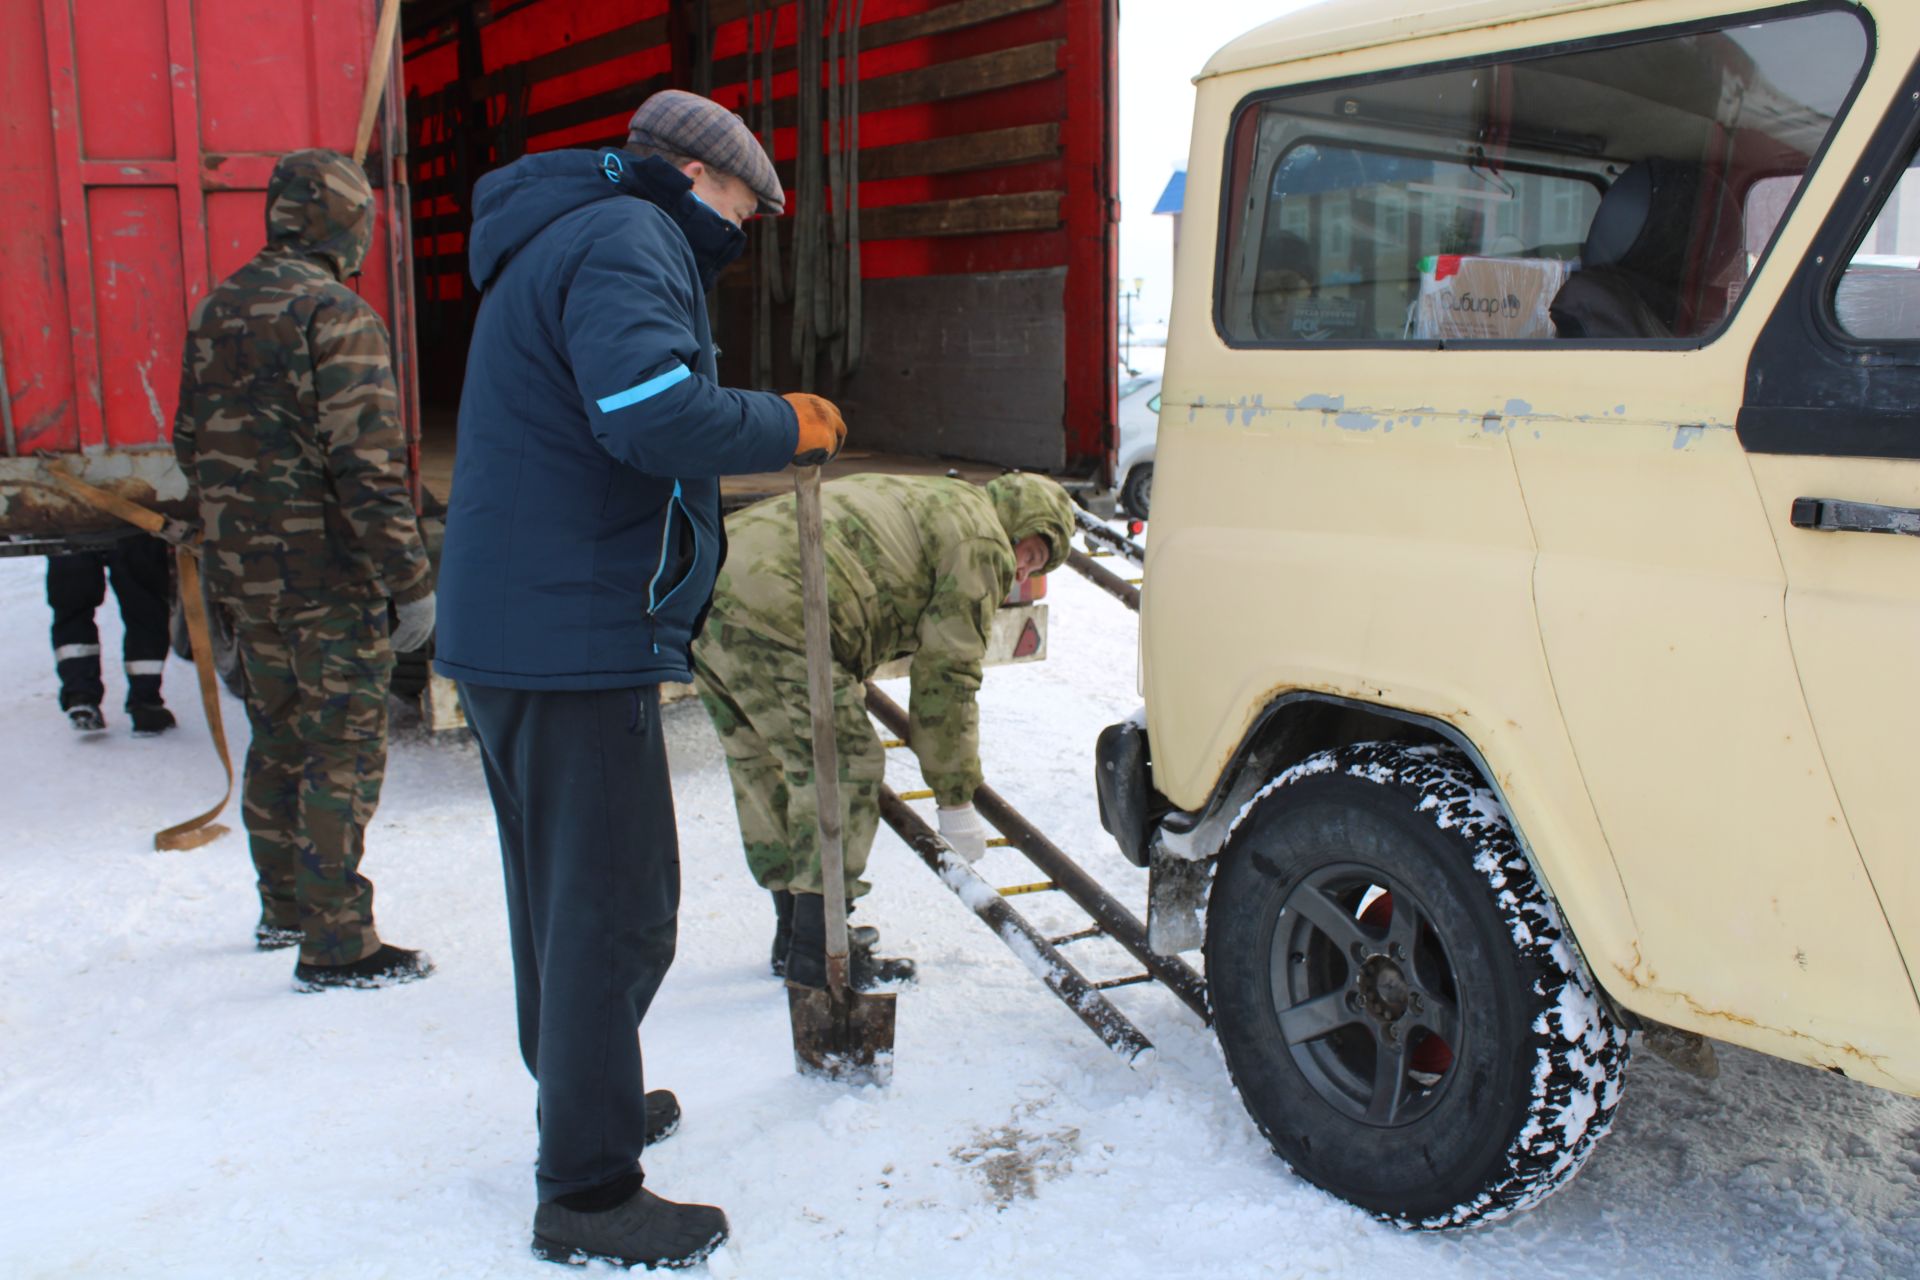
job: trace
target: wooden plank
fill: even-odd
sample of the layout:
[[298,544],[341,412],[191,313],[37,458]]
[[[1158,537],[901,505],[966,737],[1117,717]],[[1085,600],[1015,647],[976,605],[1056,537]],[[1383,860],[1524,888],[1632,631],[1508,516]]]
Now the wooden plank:
[[668,19],[662,16],[635,23],[520,62],[506,64],[473,81],[457,80],[446,88],[417,99],[411,108],[416,119],[441,111],[464,91],[468,102],[482,100],[506,89],[510,81],[523,78],[526,83],[537,83],[659,46],[667,39]]
[[636,85],[628,85],[528,116],[525,125],[525,136],[529,139],[616,115],[628,115],[653,93],[673,86],[671,75],[658,75]]
[[[928,11],[861,26],[862,51],[962,30],[1011,16],[1050,7],[1060,0],[960,0]],[[734,85],[747,79],[748,56],[741,54],[714,62],[714,85]],[[796,68],[796,53],[792,44],[775,49],[774,59],[775,73],[790,72]],[[715,4],[714,25],[746,16],[745,0],[733,5]],[[737,9],[730,18],[722,16],[723,9]],[[755,68],[763,76],[764,68]]]
[[[861,149],[860,176],[863,182],[909,177],[954,174],[1054,159],[1060,155],[1060,126],[1056,122],[932,139],[881,148]],[[792,184],[792,163],[783,161],[778,167],[783,183]]]
[[[1059,58],[1064,41],[1055,39],[955,60],[897,74],[862,80],[860,89],[862,114],[971,96],[1050,78],[1060,73]],[[775,100],[774,111],[777,127],[793,127],[798,121],[798,102],[793,97]]]
[[928,203],[862,208],[862,241],[1054,229],[1061,225],[1062,192],[1050,191],[986,196]]

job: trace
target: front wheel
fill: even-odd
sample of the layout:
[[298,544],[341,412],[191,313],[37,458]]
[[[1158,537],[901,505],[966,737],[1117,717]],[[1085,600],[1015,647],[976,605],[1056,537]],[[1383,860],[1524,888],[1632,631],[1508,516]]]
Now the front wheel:
[[1245,813],[1225,846],[1209,906],[1205,955],[1218,1033],[1232,1078],[1250,1112],[1279,1155],[1307,1180],[1381,1217],[1411,1227],[1441,1228],[1489,1221],[1531,1206],[1571,1178],[1611,1123],[1628,1054],[1626,1033],[1600,1003],[1500,806],[1462,754],[1448,747],[1372,742],[1313,755],[1269,783]]

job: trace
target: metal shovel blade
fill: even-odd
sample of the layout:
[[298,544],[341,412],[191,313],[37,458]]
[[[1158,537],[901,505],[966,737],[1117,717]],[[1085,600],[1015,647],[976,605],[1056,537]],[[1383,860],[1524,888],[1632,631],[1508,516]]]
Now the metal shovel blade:
[[787,983],[796,1068],[800,1074],[857,1084],[887,1085],[892,1078],[896,1014],[895,994],[847,992],[843,995],[832,991]]

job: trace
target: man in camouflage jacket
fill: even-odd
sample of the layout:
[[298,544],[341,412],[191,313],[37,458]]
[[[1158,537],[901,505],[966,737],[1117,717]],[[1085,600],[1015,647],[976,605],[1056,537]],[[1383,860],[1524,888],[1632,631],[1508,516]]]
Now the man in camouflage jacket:
[[[938,803],[941,835],[970,861],[985,851],[984,833],[971,801],[981,782],[976,703],[994,612],[1016,583],[1064,563],[1074,525],[1070,500],[1058,484],[1044,478],[1012,473],[981,488],[957,479],[862,475],[823,484],[822,497],[848,898],[870,887],[861,878],[876,831],[885,753],[864,708],[863,682],[885,663],[911,655],[910,744]],[[727,518],[728,561],[718,580],[708,629],[693,647],[695,684],[725,749],[747,860],[757,882],[774,894],[777,917],[773,970],[802,985],[824,986],[824,928],[795,501],[787,495],[754,505]],[[853,940],[853,977],[860,986],[912,974],[911,963],[874,957],[872,931],[860,929]]]
[[[246,681],[252,739],[245,766],[244,813],[263,907],[255,939],[262,950],[300,944],[295,987],[376,986],[425,977],[432,965],[417,952],[382,944],[374,925],[371,883],[357,871],[385,773],[387,688],[396,650],[418,648],[432,631],[432,574],[410,498],[387,331],[373,309],[344,282],[361,267],[373,236],[374,196],[359,166],[332,151],[306,149],[282,158],[267,191],[267,246],[197,306],[187,339],[173,445],[197,499],[204,530],[203,561],[207,590],[233,613]],[[401,619],[390,641],[388,600]]]

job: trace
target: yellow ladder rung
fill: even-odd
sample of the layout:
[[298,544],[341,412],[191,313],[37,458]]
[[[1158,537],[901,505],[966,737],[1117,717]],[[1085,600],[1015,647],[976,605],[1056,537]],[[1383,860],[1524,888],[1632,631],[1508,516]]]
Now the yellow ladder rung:
[[1099,549],[1094,549],[1087,553],[1090,558],[1109,558],[1117,554],[1111,550]]
[[1003,887],[998,889],[998,893],[1003,897],[1008,897],[1054,890],[1058,888],[1057,883],[1050,881]]
[[1136,577],[1126,579],[1129,585],[1138,586],[1142,584],[1144,580],[1143,578]]
[[999,848],[1012,847],[1012,841],[1004,837],[994,837],[986,840],[985,843],[988,848]]
[[891,750],[904,748],[908,745],[903,739],[883,739],[882,744],[883,748]]
[[898,798],[904,801],[912,801],[929,799],[933,798],[935,793],[930,789],[905,791],[898,793]]

